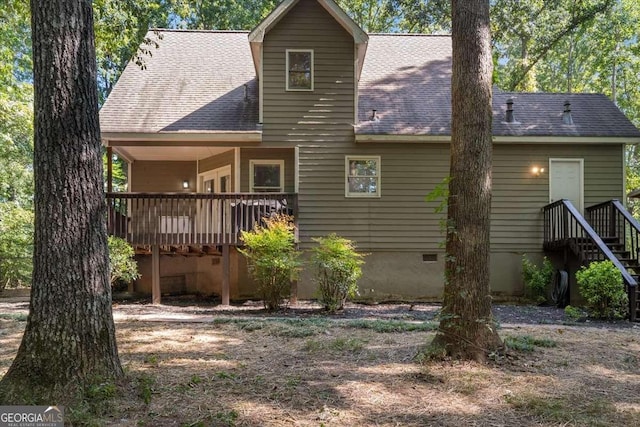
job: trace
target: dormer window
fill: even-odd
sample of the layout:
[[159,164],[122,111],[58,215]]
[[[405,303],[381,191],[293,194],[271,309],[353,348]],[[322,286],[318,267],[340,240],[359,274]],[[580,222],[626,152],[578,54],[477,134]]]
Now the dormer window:
[[287,70],[286,91],[314,91],[313,60],[313,50],[295,49],[286,49],[286,68]]

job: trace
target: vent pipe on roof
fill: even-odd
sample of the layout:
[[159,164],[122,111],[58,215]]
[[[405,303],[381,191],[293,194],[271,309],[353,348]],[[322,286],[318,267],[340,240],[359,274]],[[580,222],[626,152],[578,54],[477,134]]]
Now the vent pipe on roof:
[[513,106],[514,102],[512,98],[508,98],[506,102],[507,106],[505,121],[507,123],[514,123],[515,121],[513,109]]
[[378,110],[374,109],[372,110],[372,114],[370,118],[370,121],[379,121],[379,119],[377,115],[377,111]]
[[246,83],[243,85],[244,93],[244,100],[245,102],[248,101],[248,86]]
[[562,117],[563,124],[568,125],[574,125],[574,124],[571,113],[571,105],[569,101],[570,100],[566,100],[564,104],[564,109]]

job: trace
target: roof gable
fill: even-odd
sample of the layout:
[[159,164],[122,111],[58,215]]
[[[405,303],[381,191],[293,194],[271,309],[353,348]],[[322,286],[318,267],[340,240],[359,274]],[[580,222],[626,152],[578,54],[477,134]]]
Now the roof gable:
[[[254,43],[259,43],[263,42],[265,34],[279,22],[300,0],[284,0],[249,33],[249,42]],[[338,23],[353,37],[356,44],[368,42],[368,36],[333,0],[315,0],[328,11]]]
[[301,1],[314,1],[321,5],[353,38],[356,50],[356,76],[360,77],[369,38],[369,36],[332,0],[284,0],[250,32],[248,37],[255,69],[258,80],[262,81],[262,49],[265,35],[294,7]]

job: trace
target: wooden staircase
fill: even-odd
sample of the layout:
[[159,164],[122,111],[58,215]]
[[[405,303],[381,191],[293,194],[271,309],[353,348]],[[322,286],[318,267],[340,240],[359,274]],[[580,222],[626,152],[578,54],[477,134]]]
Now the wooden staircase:
[[640,279],[640,225],[617,199],[586,208],[585,218],[568,200],[560,200],[544,207],[543,211],[544,219],[544,250],[570,249],[573,254],[577,256],[581,264],[587,265],[591,262],[609,260],[620,270],[629,299],[630,321],[637,321],[640,317],[640,293],[638,283]]

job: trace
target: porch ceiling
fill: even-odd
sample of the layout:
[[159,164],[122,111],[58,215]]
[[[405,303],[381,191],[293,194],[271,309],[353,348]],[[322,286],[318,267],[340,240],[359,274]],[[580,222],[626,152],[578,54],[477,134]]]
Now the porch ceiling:
[[113,151],[127,161],[194,161],[203,159],[234,149],[229,147],[195,147],[191,146],[187,147],[183,146],[144,146],[130,146],[124,147],[120,146],[118,147],[113,147]]

